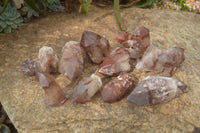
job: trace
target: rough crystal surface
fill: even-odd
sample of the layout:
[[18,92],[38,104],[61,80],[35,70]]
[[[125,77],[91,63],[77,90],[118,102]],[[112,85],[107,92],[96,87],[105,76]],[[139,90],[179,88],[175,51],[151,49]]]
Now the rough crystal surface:
[[36,72],[48,73],[57,72],[58,62],[58,58],[56,54],[52,48],[51,47],[43,46],[43,47],[39,49],[39,51],[38,60],[35,62]]
[[110,45],[108,40],[104,37],[92,32],[88,31],[84,31],[82,35],[81,42],[81,46],[84,48],[92,62],[99,64],[100,63],[104,60],[104,58],[110,54]]
[[65,95],[61,88],[60,87],[56,82],[53,76],[49,74],[45,73],[36,73],[36,78],[39,82],[45,93],[44,94],[44,103],[49,106],[57,106],[64,103],[66,99]]
[[129,52],[123,47],[118,47],[113,51],[111,53],[109,57],[108,55],[100,66],[99,70],[97,71],[100,73],[107,76],[112,76],[120,73],[121,72],[126,72],[130,71],[130,63],[129,65],[130,56]]
[[74,41],[71,41],[66,43],[62,50],[62,56],[60,60],[59,67],[59,72],[63,74],[71,80],[74,80],[82,73],[83,69],[83,65],[84,61],[83,58],[83,54],[79,43]]
[[104,102],[108,102],[111,103],[122,99],[124,95],[127,91],[128,89],[132,87],[134,79],[133,81],[133,79],[128,73],[124,73],[122,74],[121,74],[117,77],[112,80],[105,85],[102,91],[102,99]]
[[34,76],[35,74],[35,60],[33,59],[29,59],[25,60],[20,68],[20,71],[25,75],[30,76]]
[[94,74],[93,74],[89,77],[84,77],[78,84],[74,89],[74,91],[72,95],[72,98],[71,98],[73,102],[78,103],[84,103],[90,100],[96,93],[101,87],[102,86],[102,82],[100,77]]
[[176,97],[180,95],[181,93],[186,92],[187,85],[184,84],[184,83],[177,79],[168,77],[158,76],[146,76],[141,82],[132,92],[128,97],[127,100],[134,103],[138,105],[150,105],[162,103],[165,103]]
[[160,49],[153,45],[151,45],[145,52],[141,60],[138,59],[137,66],[136,64],[136,69],[144,71],[151,71],[158,72],[162,72],[163,76],[171,76],[175,73],[176,69],[177,66],[181,64],[184,60],[185,59],[184,54],[184,49],[180,48],[173,47],[167,50],[162,51]]
[[123,32],[117,35],[116,39],[117,39],[119,43],[123,44],[123,46],[127,48],[130,53],[132,59],[133,58],[137,58],[142,57],[142,56],[147,48],[149,47],[150,43],[150,34],[148,29],[142,26],[137,28],[136,29],[133,34],[128,34],[130,33]]

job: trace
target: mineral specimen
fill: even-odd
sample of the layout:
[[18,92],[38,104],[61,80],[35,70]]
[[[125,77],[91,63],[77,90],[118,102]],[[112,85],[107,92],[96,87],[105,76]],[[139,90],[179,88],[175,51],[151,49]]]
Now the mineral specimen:
[[83,69],[83,65],[84,61],[83,58],[83,54],[79,43],[74,41],[71,41],[66,43],[62,50],[62,56],[60,60],[59,67],[59,72],[63,74],[67,77],[72,81],[74,80],[82,73]]
[[43,47],[39,49],[39,51],[38,60],[35,62],[36,72],[47,73],[51,73],[51,72],[53,73],[57,71],[58,63],[58,58],[56,54],[52,48],[51,47],[43,46]]
[[104,37],[92,32],[88,31],[84,31],[82,35],[81,42],[81,46],[84,48],[92,62],[99,64],[100,63],[104,60],[104,57],[108,56],[110,53],[110,45],[108,40]]
[[149,47],[150,43],[150,34],[148,29],[142,26],[143,27],[138,27],[134,32],[132,35],[128,33],[124,32],[123,32],[118,35],[117,35],[116,39],[117,39],[119,43],[123,44],[123,46],[127,48],[130,53],[132,59],[133,58],[137,58],[142,57],[142,56],[147,48]]
[[130,56],[129,52],[123,47],[118,47],[113,51],[111,52],[110,56],[107,56],[104,60],[102,64],[101,64],[99,69],[98,72],[104,75],[108,76],[112,76],[120,73],[121,72],[126,72],[130,71],[130,63],[129,65]]
[[128,73],[124,73],[122,74],[121,74],[117,77],[112,80],[105,85],[102,91],[102,98],[104,102],[106,102],[111,103],[122,99],[124,95],[127,91],[128,89],[132,87],[134,79],[133,81],[133,79]]
[[30,76],[34,76],[35,74],[35,59],[27,59],[29,60],[25,60],[20,68],[20,71],[25,75]]
[[36,73],[36,78],[39,82],[45,93],[44,94],[44,102],[46,105],[53,106],[57,106],[63,104],[65,102],[66,98],[64,93],[60,87],[56,82],[53,76],[49,74],[45,73]]
[[89,77],[84,77],[78,84],[75,88],[71,99],[72,99],[73,102],[78,103],[84,103],[90,100],[101,87],[102,86],[102,82],[100,77],[94,74],[93,74]]
[[186,92],[187,85],[177,79],[168,77],[156,76],[148,76],[142,80],[140,84],[136,87],[128,97],[127,100],[134,103],[138,105],[150,105],[162,103],[165,103],[176,97],[180,95],[181,93]]
[[174,47],[164,51],[160,50],[160,49],[153,45],[151,45],[145,52],[141,60],[138,59],[137,66],[136,64],[136,69],[144,71],[151,71],[158,72],[162,72],[163,76],[171,76],[175,73],[176,69],[177,66],[181,64],[184,60],[184,49],[180,48],[176,48]]

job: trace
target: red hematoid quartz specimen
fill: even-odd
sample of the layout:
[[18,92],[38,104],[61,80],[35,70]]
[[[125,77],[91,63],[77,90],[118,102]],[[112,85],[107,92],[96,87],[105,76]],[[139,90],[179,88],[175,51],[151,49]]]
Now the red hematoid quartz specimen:
[[43,46],[41,49],[40,47],[39,54],[38,58],[34,59],[29,59],[23,62],[22,66],[20,68],[21,72],[25,75],[32,76],[34,76],[36,72],[47,73],[53,73],[57,71],[58,61],[57,55],[56,54],[52,48],[51,47]]
[[45,73],[36,73],[36,78],[39,82],[41,86],[44,90],[45,94],[44,92],[44,102],[46,105],[53,106],[57,106],[63,104],[65,102],[66,98],[64,93],[60,87],[56,82],[53,76],[49,74]]
[[43,47],[39,49],[39,53],[38,58],[35,65],[36,67],[36,72],[49,73],[53,72],[57,72],[58,62],[58,58],[56,54],[52,48],[51,47],[43,46]]
[[176,97],[180,95],[181,93],[186,92],[187,85],[177,79],[168,77],[156,76],[147,76],[147,77],[143,79],[139,85],[133,91],[128,97],[127,100],[134,103],[138,105],[150,105],[162,103],[165,103]]
[[110,45],[108,40],[104,37],[92,32],[88,31],[84,31],[82,35],[81,42],[81,46],[84,48],[92,62],[99,64],[100,63],[104,60],[104,57],[108,56],[110,53]]
[[30,76],[34,76],[35,74],[35,60],[33,59],[29,59],[25,60],[20,68],[20,71],[25,75]]
[[138,27],[134,32],[133,34],[128,34],[130,33],[123,32],[117,35],[116,39],[117,39],[120,44],[124,44],[122,45],[127,48],[130,53],[132,59],[133,58],[137,58],[142,57],[143,54],[150,44],[150,34],[148,29],[142,26],[143,27]]
[[82,51],[79,43],[74,41],[71,41],[66,43],[62,50],[62,56],[60,60],[59,68],[59,72],[63,74],[67,77],[72,81],[74,80],[82,73],[83,69],[83,64],[84,62],[83,57],[83,53]]
[[72,102],[79,103],[84,103],[90,100],[96,93],[101,87],[102,86],[102,82],[100,77],[94,74],[93,74],[89,77],[84,77],[78,84],[75,88],[71,99],[72,99]]
[[164,51],[160,50],[160,49],[153,45],[151,45],[145,52],[141,60],[138,60],[136,67],[136,69],[144,71],[151,71],[158,72],[162,72],[163,76],[171,76],[175,73],[176,69],[177,66],[181,64],[184,60],[185,59],[184,54],[184,49],[180,48],[178,48],[174,47]]
[[102,64],[101,64],[99,69],[98,72],[104,75],[108,76],[112,76],[120,73],[121,72],[126,72],[130,71],[130,63],[129,65],[130,56],[129,52],[123,47],[118,47],[113,51],[111,52],[110,56],[107,56],[104,60]]
[[127,91],[129,89],[132,87],[134,81],[132,77],[127,73],[122,73],[124,74],[121,74],[117,77],[112,80],[105,85],[102,92],[102,98],[104,102],[106,102],[111,103],[122,99],[124,95]]

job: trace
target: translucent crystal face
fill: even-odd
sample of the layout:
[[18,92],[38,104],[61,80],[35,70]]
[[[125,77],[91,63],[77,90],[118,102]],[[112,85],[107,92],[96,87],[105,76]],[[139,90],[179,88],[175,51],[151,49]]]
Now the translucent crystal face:
[[150,105],[168,102],[169,101],[174,98],[178,96],[186,90],[187,86],[182,82],[174,78],[159,76],[148,76],[142,80],[140,84],[136,87],[128,97],[127,100],[134,103],[138,105]]
[[104,37],[92,32],[88,31],[84,31],[82,35],[81,41],[81,45],[85,50],[87,54],[88,54],[91,61],[98,64],[102,62],[106,56],[108,56],[110,53],[110,45],[108,40]]
[[108,55],[100,66],[98,72],[104,75],[111,76],[118,74],[121,72],[126,72],[130,71],[130,63],[129,65],[130,55],[129,53],[125,48],[121,47],[117,47],[110,55],[109,57]]

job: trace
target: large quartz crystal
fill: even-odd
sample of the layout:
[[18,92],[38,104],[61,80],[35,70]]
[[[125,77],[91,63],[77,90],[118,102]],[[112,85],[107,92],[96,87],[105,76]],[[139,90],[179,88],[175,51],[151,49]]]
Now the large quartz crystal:
[[96,93],[101,87],[102,86],[102,82],[100,77],[94,74],[93,74],[89,77],[84,77],[78,84],[74,89],[74,90],[71,100],[72,98],[72,102],[79,103],[84,103],[90,100]]
[[143,27],[140,27],[136,28],[136,29],[133,34],[128,34],[130,33],[123,32],[117,35],[116,39],[117,39],[119,43],[123,44],[123,46],[127,48],[130,53],[131,57],[132,58],[136,59],[137,58],[142,57],[142,56],[147,48],[149,47],[150,43],[150,34],[148,29],[142,26]]
[[100,73],[107,76],[112,76],[120,73],[121,72],[126,72],[130,71],[130,63],[129,65],[130,56],[129,52],[123,47],[118,47],[113,51],[111,53],[109,57],[108,55],[100,66],[99,70],[97,71]]
[[162,103],[165,103],[176,97],[180,95],[181,93],[186,92],[187,85],[184,84],[184,83],[177,79],[168,77],[156,76],[146,76],[141,82],[132,92],[128,97],[127,100],[134,103],[138,105],[150,105]]
[[63,74],[71,80],[73,81],[74,80],[82,73],[83,69],[83,61],[84,63],[83,57],[83,53],[82,51],[79,43],[74,41],[71,41],[66,43],[62,50],[62,56],[60,60],[59,67],[59,72]]
[[145,52],[141,60],[138,59],[137,66],[136,64],[136,69],[144,71],[151,71],[158,72],[162,72],[163,76],[171,76],[175,73],[176,69],[177,66],[181,64],[184,60],[184,49],[180,48],[178,48],[174,47],[164,51],[160,50],[160,49],[153,45],[151,45]]
[[104,57],[108,56],[110,53],[110,45],[108,40],[104,37],[92,32],[88,31],[84,31],[82,35],[81,42],[81,46],[84,48],[92,62],[99,64],[100,63],[104,60]]
[[48,73],[52,73],[57,72],[58,62],[58,58],[56,54],[52,48],[51,47],[43,46],[43,47],[39,49],[39,51],[38,60],[35,62],[36,72]]
[[133,79],[128,73],[124,73],[122,74],[121,74],[117,77],[112,80],[105,85],[102,91],[102,99],[104,102],[108,102],[111,103],[116,101],[121,100],[129,88],[130,89],[132,87],[134,79],[133,81]]
[[56,82],[53,76],[49,74],[45,73],[36,73],[36,78],[39,82],[45,93],[44,94],[44,103],[49,106],[57,106],[63,104],[65,102],[66,98],[64,93],[60,87]]

